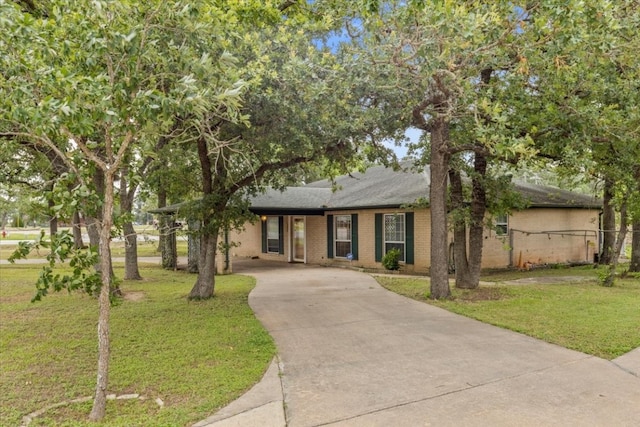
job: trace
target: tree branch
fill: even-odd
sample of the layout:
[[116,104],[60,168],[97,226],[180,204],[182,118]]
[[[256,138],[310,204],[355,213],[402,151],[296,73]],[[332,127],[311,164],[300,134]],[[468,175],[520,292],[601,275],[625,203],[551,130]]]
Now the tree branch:
[[284,169],[313,160],[317,155],[312,155],[310,156],[299,156],[283,161],[263,164],[252,173],[237,181],[230,187],[230,194],[234,194],[239,190],[260,179],[268,172],[273,170]]
[[297,0],[284,0],[278,7],[278,9],[282,12],[283,12],[290,7],[298,3]]
[[68,168],[76,173],[79,173],[75,166],[56,145],[47,136],[40,136],[27,132],[0,132],[0,138],[6,138],[14,140],[18,140],[23,139],[39,146],[45,147],[53,151],[59,159],[63,161]]

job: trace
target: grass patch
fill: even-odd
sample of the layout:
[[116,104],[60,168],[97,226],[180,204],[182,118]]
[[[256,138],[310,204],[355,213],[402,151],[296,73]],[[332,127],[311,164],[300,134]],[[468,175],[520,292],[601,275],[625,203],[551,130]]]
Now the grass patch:
[[[146,241],[138,241],[137,248],[138,257],[157,257],[161,256],[161,252],[158,249],[158,241],[152,240]],[[176,243],[177,256],[187,256],[188,252],[188,245],[186,236],[178,236]],[[125,243],[122,241],[116,241],[111,243],[112,257],[125,257]]]
[[[216,298],[207,301],[189,302],[186,297],[195,279],[194,275],[141,265],[142,281],[124,281],[121,286],[126,296],[111,312],[111,359],[109,393],[120,394],[139,393],[148,399],[108,401],[106,418],[102,425],[127,426],[160,425],[171,426],[189,425],[206,417],[239,396],[260,379],[275,353],[275,348],[271,338],[254,316],[247,303],[248,294],[255,284],[254,278],[234,275],[217,277]],[[30,303],[40,266],[18,265],[1,265],[0,272],[0,425],[19,425],[23,416],[41,408],[61,402],[94,394],[97,359],[97,300],[81,293],[48,295],[41,303]],[[65,425],[72,426],[95,425],[86,421],[92,405],[90,401],[49,410],[30,425]],[[162,399],[165,405],[162,409],[155,402],[156,397]],[[122,278],[122,266],[116,268],[116,274]]]
[[[158,240],[142,240],[138,242],[137,247],[138,257],[158,257],[162,255],[158,249]],[[15,240],[15,244],[8,244],[0,245],[0,259],[7,259],[17,249],[19,240]],[[112,257],[125,257],[125,241],[112,241],[111,244]],[[188,250],[187,238],[184,236],[180,236],[177,238],[176,247],[178,256],[187,256]],[[28,258],[45,258],[49,253],[49,249],[40,249],[40,250],[31,254]]]
[[[381,285],[390,290],[407,297],[432,304],[462,315],[538,338],[542,340],[609,360],[613,359],[640,346],[640,277],[629,276],[617,279],[615,287],[607,288],[597,285],[597,271],[592,267],[563,270],[565,276],[585,276],[585,281],[566,283],[546,279],[544,284],[513,285],[499,284],[482,284],[478,290],[461,290],[453,288],[451,300],[437,301],[429,300],[429,281],[425,279],[380,276],[376,278]],[[498,282],[528,277],[558,277],[557,270],[537,270],[534,275],[529,272],[492,273],[481,280]]]

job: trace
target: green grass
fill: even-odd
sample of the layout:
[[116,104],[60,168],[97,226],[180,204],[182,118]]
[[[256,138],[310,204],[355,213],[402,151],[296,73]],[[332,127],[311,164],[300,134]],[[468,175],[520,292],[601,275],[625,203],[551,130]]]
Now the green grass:
[[[152,240],[146,241],[139,241],[137,247],[138,257],[156,257],[160,256],[160,252],[158,250],[158,241]],[[18,240],[33,240],[35,236],[15,240],[15,244],[4,245],[0,245],[0,259],[7,259],[18,246]],[[113,241],[111,244],[112,257],[125,257],[125,243],[122,241]],[[184,236],[178,236],[176,245],[178,256],[187,256],[187,238]],[[50,252],[46,249],[42,249],[37,252],[34,252],[29,258],[43,258]]]
[[[195,280],[194,275],[142,265],[143,281],[126,281],[121,285],[126,298],[111,310],[111,358],[109,394],[140,393],[148,400],[108,401],[106,420],[100,425],[117,426],[176,426],[189,425],[206,417],[239,396],[261,378],[275,351],[272,339],[255,318],[247,303],[248,294],[255,284],[254,279],[243,276],[221,276],[217,278],[216,297],[208,301],[190,302],[185,298]],[[30,303],[39,267],[26,265],[11,266],[1,265],[0,270],[0,425],[19,425],[23,416],[44,407],[60,402],[93,395],[97,360],[97,301],[88,295],[63,293],[48,295],[42,302]],[[86,421],[91,408],[91,401],[52,409],[33,421],[32,426],[54,425],[69,426],[95,425]],[[165,405],[162,409],[155,402],[156,397],[162,399]],[[120,266],[115,273],[121,277],[123,272]]]
[[[142,241],[138,242],[137,247],[138,257],[158,257],[162,255],[158,250],[158,241]],[[125,242],[117,241],[112,243],[111,246],[112,256],[117,257],[125,257]],[[177,256],[187,256],[188,252],[186,237],[179,236],[176,242]]]
[[482,281],[494,281],[496,284],[482,284],[478,290],[460,290],[452,288],[453,298],[449,300],[435,301],[428,299],[429,283],[427,279],[380,276],[376,278],[382,286],[401,295],[438,306],[453,312],[501,327],[509,329],[565,347],[610,360],[640,346],[640,276],[617,279],[615,287],[607,288],[597,285],[597,271],[592,268],[563,269],[564,276],[584,276],[584,280],[577,283],[553,283],[525,285],[506,285],[499,282],[526,277],[558,277],[558,270],[537,270],[533,272],[495,272],[483,277]]

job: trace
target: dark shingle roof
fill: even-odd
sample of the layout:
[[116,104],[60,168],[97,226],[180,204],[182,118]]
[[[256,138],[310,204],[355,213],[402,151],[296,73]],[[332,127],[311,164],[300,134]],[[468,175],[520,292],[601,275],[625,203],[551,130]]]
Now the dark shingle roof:
[[596,208],[600,208],[602,204],[601,200],[597,199],[596,197],[569,191],[554,187],[536,185],[518,181],[513,183],[515,188],[529,203],[530,207],[573,207]]
[[[316,181],[300,187],[288,187],[283,191],[271,189],[251,198],[251,211],[258,214],[282,214],[323,215],[326,210],[381,208],[394,208],[414,203],[419,199],[428,200],[430,181],[428,165],[422,171],[410,170],[410,163],[403,163],[403,169],[397,171],[383,166],[376,166],[368,169],[363,173],[357,172],[335,178],[336,188],[335,192],[331,181],[327,180]],[[552,187],[536,185],[523,182],[514,182],[514,187],[528,202],[530,207],[546,207],[559,208],[566,207],[601,208],[601,201],[594,197]],[[151,211],[153,213],[169,213],[177,211],[181,204]]]
[[251,199],[251,210],[258,213],[268,213],[274,210],[297,212],[307,212],[310,214],[314,212],[321,214],[323,213],[332,195],[332,188],[315,188],[303,186],[305,187],[288,187],[283,191],[272,189],[267,190],[265,193],[257,195]]
[[[254,212],[262,213],[268,210],[274,212],[278,209],[289,211],[294,209],[303,210],[315,210],[317,214],[326,210],[395,207],[414,203],[419,199],[428,200],[430,181],[428,165],[421,171],[409,170],[409,164],[405,163],[402,170],[396,170],[382,166],[376,166],[368,169],[363,173],[357,172],[335,178],[337,190],[333,191],[331,181],[327,180],[318,181],[299,187],[288,187],[283,192],[271,190],[252,199],[251,208]],[[597,208],[601,207],[601,202],[594,197],[552,187],[535,185],[522,182],[514,182],[514,187],[529,203],[529,207],[574,207]]]
[[[381,165],[367,169],[364,173],[356,172],[350,175],[339,176],[335,181],[338,190],[333,193],[327,205],[331,209],[351,208],[396,207],[401,205],[415,202],[418,198],[423,198],[427,195],[429,186],[429,174],[428,170],[421,172],[411,172],[402,170],[396,171]],[[331,181],[325,180],[309,184],[304,187],[309,188],[324,187],[331,188]]]

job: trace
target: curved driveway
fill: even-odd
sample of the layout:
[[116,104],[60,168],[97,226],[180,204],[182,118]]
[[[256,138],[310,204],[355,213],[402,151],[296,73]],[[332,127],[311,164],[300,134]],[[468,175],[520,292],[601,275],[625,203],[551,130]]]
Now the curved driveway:
[[237,271],[257,277],[257,285],[249,299],[251,307],[275,340],[278,348],[287,424],[293,427],[306,426],[640,426],[640,382],[637,349],[630,368],[495,327],[399,296],[384,289],[369,275],[342,269],[256,262],[243,264]]

